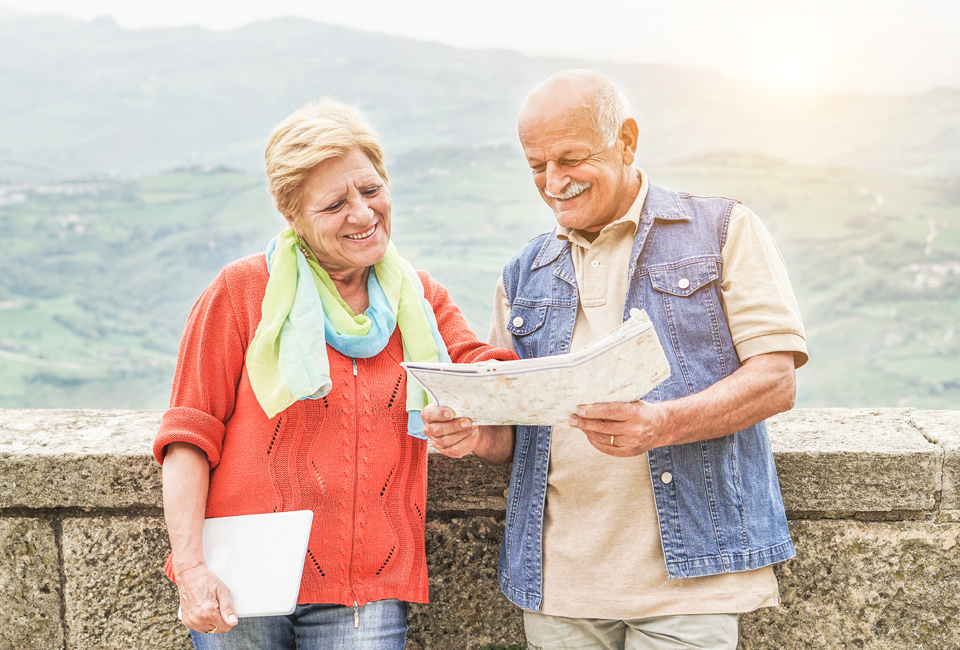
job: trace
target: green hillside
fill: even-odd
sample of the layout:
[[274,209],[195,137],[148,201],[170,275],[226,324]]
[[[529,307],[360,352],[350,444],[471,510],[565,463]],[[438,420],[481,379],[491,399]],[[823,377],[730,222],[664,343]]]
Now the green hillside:
[[[274,212],[261,177],[219,169],[172,172],[128,180],[0,186],[0,251],[6,261],[0,289],[0,407],[162,408],[166,404],[180,332],[193,301],[223,265],[238,257],[260,251],[283,222]],[[801,406],[911,406],[954,409],[960,398],[960,236],[960,182],[883,175],[840,168],[808,167],[756,156],[717,154],[645,169],[656,183],[686,191],[737,197],[761,215],[780,244],[804,312],[812,360],[799,374]],[[553,226],[552,217],[535,192],[522,160],[511,147],[451,148],[402,155],[391,162],[395,242],[406,256],[446,284],[478,334],[486,335],[493,291],[502,264],[525,240]]]

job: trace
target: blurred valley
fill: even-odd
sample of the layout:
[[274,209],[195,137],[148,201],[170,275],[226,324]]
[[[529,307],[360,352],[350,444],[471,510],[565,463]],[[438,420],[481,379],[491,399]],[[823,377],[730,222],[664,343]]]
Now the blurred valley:
[[[388,157],[394,206],[394,238],[401,252],[447,285],[479,335],[486,336],[493,291],[501,266],[527,239],[553,226],[552,216],[537,195],[515,138],[515,114],[527,90],[554,71],[585,65],[580,61],[527,57],[512,52],[465,50],[286,18],[224,33],[198,28],[124,31],[107,18],[85,23],[56,18],[0,18],[0,407],[165,408],[180,332],[193,301],[225,263],[261,250],[283,224],[269,200],[261,170],[263,145],[272,127],[292,110],[319,95],[333,95],[362,106],[380,131]],[[780,244],[805,317],[812,361],[798,373],[800,406],[897,406],[958,409],[960,394],[960,89],[944,88],[913,95],[791,95],[691,68],[662,65],[593,65],[625,89],[641,127],[640,164],[657,184],[690,192],[738,197],[762,217]]]

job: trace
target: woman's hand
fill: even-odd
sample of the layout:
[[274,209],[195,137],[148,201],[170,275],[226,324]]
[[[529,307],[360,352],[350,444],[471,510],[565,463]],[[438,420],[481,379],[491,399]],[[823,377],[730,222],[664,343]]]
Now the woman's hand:
[[456,418],[454,413],[450,408],[433,405],[427,405],[420,414],[424,424],[424,432],[435,448],[442,454],[455,458],[460,458],[473,452],[476,448],[480,441],[480,429],[467,418]]
[[424,432],[437,450],[449,457],[460,458],[472,453],[483,460],[494,463],[506,463],[512,460],[515,438],[514,426],[507,425],[476,425],[468,418],[458,418],[450,408],[433,405],[428,405],[423,409],[421,416],[424,423]]
[[215,631],[221,633],[229,631],[237,624],[238,620],[234,612],[232,598],[229,588],[222,582],[204,565],[197,565],[176,575],[177,584],[179,591],[182,623],[195,631],[207,633]]

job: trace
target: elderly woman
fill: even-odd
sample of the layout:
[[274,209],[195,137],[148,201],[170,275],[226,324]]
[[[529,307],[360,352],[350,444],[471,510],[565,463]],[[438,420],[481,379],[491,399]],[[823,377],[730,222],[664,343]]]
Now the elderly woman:
[[[190,628],[195,648],[399,649],[405,645],[408,602],[427,602],[428,590],[424,538],[427,449],[419,413],[427,402],[399,365],[402,360],[472,362],[516,357],[477,340],[445,289],[424,272],[415,272],[391,244],[391,201],[381,145],[359,112],[337,101],[324,100],[295,112],[275,129],[266,148],[266,164],[272,198],[291,226],[269,243],[267,251],[229,264],[195,303],[182,338],[170,405],[154,443],[154,455],[163,465],[164,510],[173,551],[164,570],[178,585],[183,623]],[[292,615],[236,619],[228,589],[205,565],[202,546],[203,518],[310,509],[315,515],[296,610]],[[441,448],[482,451],[488,433],[463,421],[461,432],[443,436]]]

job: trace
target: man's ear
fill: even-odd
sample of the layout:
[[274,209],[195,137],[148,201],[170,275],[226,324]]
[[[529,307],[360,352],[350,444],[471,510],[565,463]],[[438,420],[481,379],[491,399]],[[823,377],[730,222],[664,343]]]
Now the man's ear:
[[624,121],[619,134],[620,141],[623,145],[623,154],[622,152],[623,163],[628,166],[632,165],[635,159],[638,144],[639,132],[639,128],[635,119],[629,117]]

